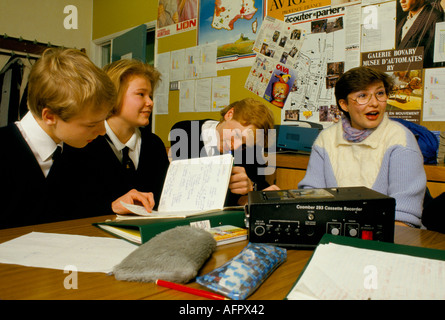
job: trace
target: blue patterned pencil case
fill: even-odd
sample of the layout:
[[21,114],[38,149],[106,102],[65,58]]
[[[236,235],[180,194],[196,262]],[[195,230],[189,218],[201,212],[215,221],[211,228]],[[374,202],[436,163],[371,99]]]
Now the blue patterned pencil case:
[[220,267],[205,275],[197,277],[197,282],[202,285],[212,290],[224,295],[233,300],[244,300],[254,292],[277,267],[287,259],[287,253],[286,249],[264,244],[253,243],[249,243],[238,255]]

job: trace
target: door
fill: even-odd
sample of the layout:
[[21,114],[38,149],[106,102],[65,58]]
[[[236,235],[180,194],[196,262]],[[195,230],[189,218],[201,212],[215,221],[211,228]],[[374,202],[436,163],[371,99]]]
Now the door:
[[145,62],[146,60],[146,48],[147,30],[147,26],[143,24],[113,39],[111,47],[112,51],[111,62],[116,61],[122,59],[136,59]]

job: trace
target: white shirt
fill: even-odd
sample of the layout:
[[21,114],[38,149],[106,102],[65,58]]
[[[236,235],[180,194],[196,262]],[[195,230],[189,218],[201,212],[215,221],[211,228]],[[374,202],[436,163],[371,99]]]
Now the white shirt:
[[34,117],[30,111],[19,121],[15,122],[15,123],[25,140],[29,146],[37,161],[45,177],[47,176],[51,167],[53,163],[52,157],[55,150],[56,150],[57,146],[61,146],[63,149],[63,143],[57,144],[54,141],[39,125]]
[[110,140],[106,139],[120,162],[122,162],[123,154],[122,156],[122,151],[125,147],[129,147],[129,156],[133,163],[136,169],[138,168],[138,164],[139,160],[141,145],[141,136],[140,129],[136,128],[135,132],[129,140],[124,144],[120,141],[108,124],[105,120],[106,133]]
[[202,129],[201,138],[204,143],[204,147],[206,152],[208,156],[212,156],[215,155],[217,149],[218,151],[218,135],[216,129],[217,126],[219,122],[217,121],[212,120],[208,120],[202,125]]

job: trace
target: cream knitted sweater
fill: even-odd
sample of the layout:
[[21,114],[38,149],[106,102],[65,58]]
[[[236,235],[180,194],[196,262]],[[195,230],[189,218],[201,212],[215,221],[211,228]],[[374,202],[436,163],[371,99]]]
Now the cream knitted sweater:
[[414,135],[404,126],[389,119],[386,114],[383,121],[371,135],[361,142],[355,143],[349,142],[343,138],[343,130],[341,122],[334,125],[322,131],[315,142],[313,146],[305,178],[299,183],[298,188],[320,188],[354,186],[365,186],[374,190],[392,197],[396,199],[396,220],[413,226],[420,227],[421,214],[423,209],[423,202],[426,186],[426,177],[423,165],[423,157]]

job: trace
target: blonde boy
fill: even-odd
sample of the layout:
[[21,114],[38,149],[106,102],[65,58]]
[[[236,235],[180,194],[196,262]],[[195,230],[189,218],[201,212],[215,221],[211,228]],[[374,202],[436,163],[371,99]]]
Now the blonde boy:
[[3,147],[4,154],[0,158],[0,180],[4,186],[0,195],[1,211],[0,228],[4,228],[60,220],[75,218],[66,212],[61,205],[69,207],[70,203],[61,203],[64,199],[69,201],[69,195],[66,189],[73,190],[77,188],[64,178],[68,176],[69,168],[64,163],[63,156],[54,161],[65,143],[76,148],[84,147],[98,136],[105,133],[104,121],[114,107],[116,99],[115,89],[109,77],[89,60],[87,56],[78,50],[70,49],[51,49],[46,50],[33,67],[29,76],[28,89],[28,104],[29,112],[19,121],[0,129],[0,143]]

